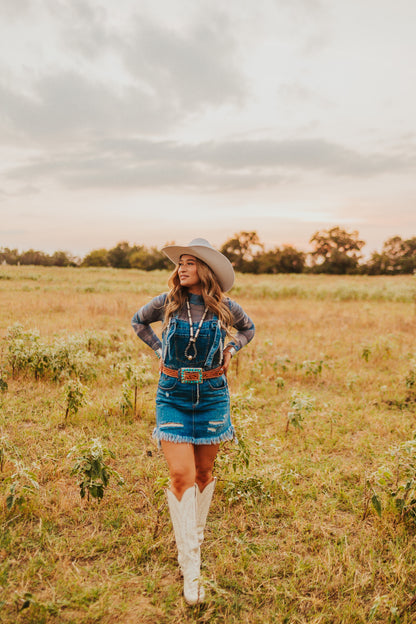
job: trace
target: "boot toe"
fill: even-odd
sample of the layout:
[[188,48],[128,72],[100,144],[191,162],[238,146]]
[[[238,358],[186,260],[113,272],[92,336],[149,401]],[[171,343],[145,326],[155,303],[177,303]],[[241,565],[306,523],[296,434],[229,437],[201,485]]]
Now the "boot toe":
[[184,582],[184,595],[185,599],[188,604],[193,605],[203,602],[205,598],[205,592],[204,588],[198,578],[193,580]]

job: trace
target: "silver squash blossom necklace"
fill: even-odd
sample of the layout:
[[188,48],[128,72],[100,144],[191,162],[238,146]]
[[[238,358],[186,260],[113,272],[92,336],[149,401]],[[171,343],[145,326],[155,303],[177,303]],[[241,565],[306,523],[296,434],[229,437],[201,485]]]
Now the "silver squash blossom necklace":
[[209,308],[205,307],[204,312],[200,321],[194,336],[193,325],[189,300],[188,298],[186,301],[188,317],[190,333],[190,338],[184,354],[188,360],[192,360],[196,358],[197,354],[196,344],[195,344],[200,332],[201,328]]

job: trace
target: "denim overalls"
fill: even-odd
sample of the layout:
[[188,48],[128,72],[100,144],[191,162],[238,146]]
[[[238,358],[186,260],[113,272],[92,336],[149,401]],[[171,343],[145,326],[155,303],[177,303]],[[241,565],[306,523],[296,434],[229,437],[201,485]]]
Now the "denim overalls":
[[[156,396],[156,426],[153,432],[154,439],[197,444],[213,444],[235,438],[234,428],[231,423],[229,393],[226,376],[224,375],[197,383],[184,383],[178,378],[173,378],[161,373]],[[203,322],[196,344],[197,354],[196,359],[189,361],[184,354],[190,338],[189,323],[174,316],[162,336],[162,358],[166,367],[175,369],[186,368],[200,368],[207,370],[219,367],[222,362],[223,348],[225,333],[221,328],[217,317],[213,316],[211,320]],[[193,297],[200,297],[190,294],[191,302]],[[194,333],[197,327],[195,322]]]

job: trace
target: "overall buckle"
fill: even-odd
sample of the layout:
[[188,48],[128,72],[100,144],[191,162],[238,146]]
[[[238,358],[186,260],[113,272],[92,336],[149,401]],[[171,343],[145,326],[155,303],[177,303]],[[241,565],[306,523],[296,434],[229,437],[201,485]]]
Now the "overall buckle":
[[199,384],[203,382],[203,368],[181,368],[179,371],[179,378],[182,383]]

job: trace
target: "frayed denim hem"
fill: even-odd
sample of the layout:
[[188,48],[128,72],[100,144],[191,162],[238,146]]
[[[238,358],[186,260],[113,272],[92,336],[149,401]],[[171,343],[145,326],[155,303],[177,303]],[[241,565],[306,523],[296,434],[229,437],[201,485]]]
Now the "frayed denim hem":
[[231,425],[225,432],[218,436],[214,436],[205,438],[197,438],[175,434],[166,433],[159,430],[157,427],[153,430],[152,437],[157,441],[159,450],[161,447],[161,440],[177,443],[190,443],[196,445],[218,444],[222,442],[234,440],[237,445],[238,442],[235,431],[233,426]]

